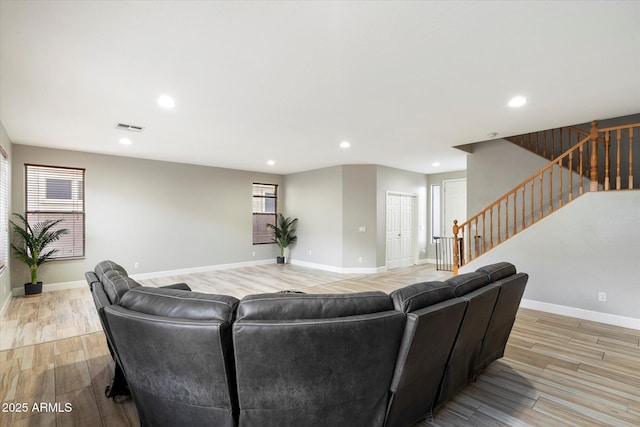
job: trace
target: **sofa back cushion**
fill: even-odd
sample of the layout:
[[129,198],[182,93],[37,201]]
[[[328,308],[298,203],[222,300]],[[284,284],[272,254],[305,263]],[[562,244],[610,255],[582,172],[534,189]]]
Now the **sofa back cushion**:
[[461,274],[445,281],[453,289],[455,296],[461,296],[480,288],[490,283],[489,277],[485,274],[480,272],[471,272],[469,273]]
[[119,271],[123,276],[128,276],[127,271],[123,267],[116,263],[110,260],[105,260],[98,263],[94,269],[94,271],[99,280],[101,281],[103,280],[103,276],[106,272],[114,270]]
[[440,281],[432,281],[418,283],[395,290],[390,295],[393,301],[395,309],[407,313],[441,302],[454,297],[454,293],[452,287]]
[[120,270],[116,269],[104,271],[101,279],[104,289],[112,304],[116,304],[120,302],[120,298],[131,289],[142,285],[130,278]]
[[238,423],[244,427],[315,426],[347,426],[360,427],[382,426],[386,411],[389,388],[405,321],[405,315],[393,309],[389,295],[375,293],[338,295],[278,294],[271,296],[258,295],[244,298],[239,304],[237,320],[233,323],[233,336],[240,415]]
[[132,289],[121,297],[119,305],[132,311],[170,318],[177,318],[197,320],[217,320],[223,322],[232,323],[235,309],[239,300],[231,296],[209,294],[173,289],[146,287],[140,286]]
[[237,320],[285,320],[308,319],[324,319],[380,312],[394,309],[389,296],[382,292],[362,292],[347,294],[312,294],[290,293],[262,294],[251,295],[243,298],[238,306],[237,315]]
[[515,274],[516,274],[516,268],[513,264],[506,262],[500,262],[498,263],[492,264],[478,268],[476,271],[482,273],[486,274],[491,282],[494,282]]

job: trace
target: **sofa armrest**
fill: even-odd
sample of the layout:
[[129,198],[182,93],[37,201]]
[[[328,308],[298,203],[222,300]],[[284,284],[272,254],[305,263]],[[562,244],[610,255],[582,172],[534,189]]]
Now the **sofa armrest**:
[[160,286],[160,288],[169,289],[175,289],[180,290],[191,291],[191,288],[185,283],[176,283],[170,285]]

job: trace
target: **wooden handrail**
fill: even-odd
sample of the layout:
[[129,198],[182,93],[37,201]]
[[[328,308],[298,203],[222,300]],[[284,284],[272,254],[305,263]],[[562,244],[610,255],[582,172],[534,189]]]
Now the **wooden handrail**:
[[541,131],[507,137],[505,139],[530,151],[551,160],[555,159],[557,155],[562,153],[575,145],[580,141],[581,137],[588,136],[590,133],[574,126],[568,126],[566,127],[550,129]]
[[[595,120],[589,132],[570,126],[567,131],[585,136],[542,168],[521,182],[495,201],[461,224],[456,219],[453,228],[455,242],[460,241],[460,245],[454,245],[454,275],[457,275],[459,267],[483,254],[579,196],[588,191],[611,190],[610,177],[615,174],[615,190],[623,189],[623,177],[629,177],[625,188],[633,190],[633,136],[635,128],[640,128],[640,123],[599,129]],[[610,149],[615,149],[615,169],[611,165]],[[589,178],[589,184],[585,186],[585,177]],[[524,145],[524,136],[519,139]],[[624,155],[628,162],[623,162]],[[464,250],[461,255],[460,248]]]

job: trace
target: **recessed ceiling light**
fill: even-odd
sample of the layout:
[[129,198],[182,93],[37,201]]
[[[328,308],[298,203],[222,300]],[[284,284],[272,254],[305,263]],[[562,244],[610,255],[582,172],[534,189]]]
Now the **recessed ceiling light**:
[[527,103],[527,99],[525,97],[521,96],[514,96],[508,103],[509,107],[515,108],[520,107],[526,104]]
[[348,148],[352,145],[347,141],[342,141],[339,146],[344,149]]
[[119,140],[120,144],[125,145],[131,145],[132,143],[132,141],[130,139],[126,138],[122,138]]
[[440,162],[433,162],[432,165],[434,167],[438,167],[440,166]]
[[158,97],[157,102],[159,105],[165,108],[171,108],[175,107],[175,102],[173,98],[167,95],[162,95]]
[[275,161],[273,160],[268,160],[267,163],[270,167],[271,166],[275,165]]

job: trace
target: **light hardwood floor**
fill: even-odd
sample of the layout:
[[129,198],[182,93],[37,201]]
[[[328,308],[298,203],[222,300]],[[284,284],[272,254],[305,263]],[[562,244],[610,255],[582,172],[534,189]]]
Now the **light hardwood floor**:
[[[443,426],[640,426],[640,331],[622,328],[520,308],[504,357],[490,365],[476,383],[471,384],[436,413],[435,422],[419,422],[414,427]],[[12,409],[9,404],[27,403],[27,412],[0,412],[0,426],[139,426],[136,411],[131,399],[118,403],[104,397],[103,391],[113,373],[113,366],[88,288],[43,293],[39,298],[14,298],[0,323],[0,401],[4,410]],[[344,275],[292,266],[269,265],[154,279],[142,280],[144,285],[155,286],[184,281],[197,291],[227,294],[241,297],[247,294],[292,289],[302,290],[308,293],[351,292],[374,290],[389,292],[402,286],[420,281],[446,279],[451,274],[437,271],[431,266],[417,266],[374,275]],[[34,412],[33,403],[59,403],[47,409],[59,412]],[[72,412],[64,412],[66,403],[71,404]]]

